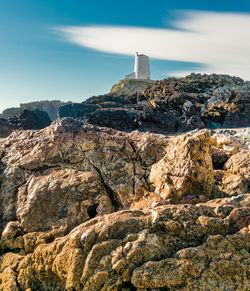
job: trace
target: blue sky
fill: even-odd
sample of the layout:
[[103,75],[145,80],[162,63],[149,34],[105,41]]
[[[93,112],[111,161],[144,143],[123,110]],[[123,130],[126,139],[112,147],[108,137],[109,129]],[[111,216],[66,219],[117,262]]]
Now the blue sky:
[[115,83],[133,70],[134,53],[137,47],[139,52],[146,53],[151,57],[151,79],[161,79],[170,75],[181,75],[192,71],[222,72],[233,74],[237,74],[245,79],[250,79],[250,74],[248,70],[250,31],[249,33],[250,0],[227,1],[223,0],[197,1],[191,0],[187,1],[159,0],[152,1],[142,0],[134,1],[74,0],[0,0],[0,112],[7,107],[17,106],[22,103],[46,99],[81,102],[90,96],[107,93]]

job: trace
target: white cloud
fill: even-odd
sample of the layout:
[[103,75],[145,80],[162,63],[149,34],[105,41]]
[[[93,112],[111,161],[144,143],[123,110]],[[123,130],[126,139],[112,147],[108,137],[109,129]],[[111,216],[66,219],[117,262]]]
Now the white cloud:
[[137,51],[147,54],[152,58],[167,60],[202,63],[205,65],[204,71],[208,73],[225,73],[240,76],[246,79],[250,79],[250,14],[205,12],[199,11],[190,11],[180,13],[178,18],[174,23],[176,29],[165,29],[134,27],[118,26],[88,26],[80,27],[72,26],[56,28],[67,41],[86,47],[104,52],[121,54],[132,55]]

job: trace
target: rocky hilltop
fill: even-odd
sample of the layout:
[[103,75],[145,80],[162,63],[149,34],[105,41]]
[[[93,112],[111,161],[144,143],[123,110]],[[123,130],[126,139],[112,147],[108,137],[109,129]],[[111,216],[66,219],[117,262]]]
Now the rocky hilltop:
[[131,79],[124,79],[126,80],[121,80],[111,88],[110,93],[123,94],[129,94],[140,93],[149,87],[155,84],[156,82],[157,81],[149,80]]
[[[129,132],[135,130],[143,132],[147,131],[164,134],[185,132],[196,129],[209,128],[222,128],[245,127],[250,125],[250,82],[242,80],[241,78],[215,74],[209,75],[192,74],[180,79],[170,78],[159,81],[123,80],[111,88],[111,93],[99,96],[92,97],[81,103],[63,103],[59,101],[46,101],[21,104],[20,111],[24,109],[33,110],[38,110],[46,112],[52,121],[58,117],[73,117],[83,121],[88,124],[106,127]],[[8,113],[15,114],[16,108],[5,111],[3,117]],[[8,121],[1,122],[8,125]],[[0,132],[3,131],[0,123]]]
[[[0,290],[160,290],[249,290],[249,261],[250,199],[249,188],[250,172],[249,129],[238,131],[229,130],[211,131],[207,129],[195,130],[175,137],[136,130],[128,132],[84,123],[72,118],[64,118],[55,121],[45,129],[16,131],[0,142],[0,214],[0,255]],[[176,80],[161,81],[145,91],[144,105],[157,109],[162,102],[174,112],[175,108],[188,107],[178,114],[188,114],[197,108],[208,122],[224,122],[229,111],[224,112],[231,104],[241,120],[245,121],[247,103],[242,101],[246,93],[232,93],[224,99],[222,92],[220,96],[224,114],[222,119],[210,119],[211,108],[222,108],[206,98],[206,110],[199,109],[203,102],[194,102],[203,98],[206,91],[193,93],[200,88],[195,81],[190,88],[187,80],[180,81],[184,91],[177,97],[161,97],[169,95],[169,91],[161,92],[162,88],[176,88]],[[95,106],[96,99],[89,99],[88,104]],[[159,91],[159,104],[155,97]],[[139,94],[137,105],[142,103]],[[211,89],[215,84],[211,81]]]
[[171,132],[183,132],[200,128],[215,128],[244,127],[250,125],[250,81],[245,82],[240,78],[217,74],[208,75],[193,74],[181,79],[169,78],[150,85],[142,93],[129,94],[118,94],[112,93],[87,99],[85,102],[66,105],[61,107],[59,111],[60,118],[69,116],[82,119],[88,123],[100,126],[110,127],[115,129],[129,131],[133,130],[146,131],[165,134]]

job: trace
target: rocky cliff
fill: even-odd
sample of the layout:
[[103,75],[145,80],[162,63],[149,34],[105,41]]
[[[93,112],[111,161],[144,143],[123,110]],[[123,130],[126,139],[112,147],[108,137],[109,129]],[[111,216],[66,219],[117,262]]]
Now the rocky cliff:
[[44,101],[40,101],[25,103],[21,103],[19,107],[8,108],[3,111],[1,115],[0,113],[0,118],[9,119],[7,118],[12,118],[16,116],[25,110],[35,111],[37,110],[46,112],[51,120],[54,120],[59,117],[59,108],[64,105],[65,105],[71,102],[62,102],[58,100],[51,100],[53,101],[46,100],[42,100]]
[[59,116],[59,115],[58,111],[60,107],[68,103],[64,102],[62,102],[58,100],[53,100],[51,101],[47,100],[43,100],[45,101],[41,101],[26,103],[21,103],[20,105],[20,109],[23,110],[27,109],[30,110],[35,111],[33,110],[38,110],[46,112],[51,120],[54,120],[58,118]]
[[[250,204],[249,183],[250,173],[249,130],[236,131],[224,130],[213,132],[203,129],[176,136],[171,136],[138,131],[124,132],[109,128],[83,124],[83,122],[72,118],[65,118],[56,121],[44,129],[19,131],[0,141],[0,214],[0,252],[0,290],[161,290],[249,290],[249,256]],[[150,90],[156,91],[157,87]]]

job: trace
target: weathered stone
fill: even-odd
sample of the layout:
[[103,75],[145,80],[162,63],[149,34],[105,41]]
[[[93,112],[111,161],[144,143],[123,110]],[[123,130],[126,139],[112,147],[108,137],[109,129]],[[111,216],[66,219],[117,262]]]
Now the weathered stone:
[[213,135],[212,139],[214,139],[215,145],[216,147],[220,148],[229,153],[234,154],[236,153],[241,149],[243,145],[240,139],[237,138],[231,135],[221,134],[215,134],[217,135]]
[[248,192],[248,182],[246,178],[245,178],[241,175],[237,174],[233,174],[229,172],[221,170],[216,170],[214,171],[215,175],[214,176],[215,184],[218,188],[221,193],[222,196],[229,195],[236,195],[243,194]]
[[0,137],[6,137],[12,132],[16,130],[38,129],[41,129],[51,124],[51,120],[46,112],[37,110],[33,111],[27,110],[26,109],[22,111],[16,116],[12,117],[8,119],[0,119]]
[[[74,119],[66,118],[55,122],[50,126],[39,131],[31,130],[14,132],[7,138],[0,140],[0,290],[136,290],[156,290],[162,289],[187,290],[211,289],[224,287],[229,290],[247,290],[249,260],[250,194],[245,194],[248,176],[248,151],[243,151],[231,156],[224,166],[224,170],[215,170],[215,181],[213,172],[210,146],[211,140],[209,130],[199,130],[175,137],[139,132],[125,133],[108,128],[85,125]],[[174,191],[170,193],[164,190],[169,184]],[[210,200],[213,196],[221,198]]]
[[250,151],[244,150],[243,150],[238,153],[232,156],[231,157],[226,163],[224,166],[224,169],[234,174],[239,174],[246,178],[249,182],[250,178]]
[[211,147],[211,151],[213,167],[215,169],[223,169],[224,164],[226,163],[229,158],[229,155],[227,151],[214,147]]
[[[75,228],[70,234],[63,238],[58,238],[54,242],[41,244],[31,254],[24,256],[13,255],[13,260],[5,261],[5,265],[2,264],[3,276],[10,270],[15,276],[12,284],[17,284],[22,289],[43,287],[45,289],[60,290],[64,289],[69,290],[108,290],[114,288],[118,289],[129,285],[133,288],[187,288],[191,289],[199,283],[211,285],[209,278],[214,277],[214,284],[231,284],[231,290],[237,286],[244,286],[247,278],[246,274],[249,257],[247,250],[247,241],[249,237],[247,233],[239,235],[223,237],[227,232],[228,224],[232,219],[218,217],[210,206],[176,206],[164,205],[144,212],[132,211],[123,211],[98,217]],[[232,278],[226,275],[218,276],[222,269],[217,270],[214,266],[222,261]],[[1,283],[2,288],[11,282],[11,278]],[[242,263],[229,265],[232,258]],[[203,272],[210,273],[210,277],[204,277]]]
[[207,130],[202,130],[194,134],[190,133],[172,139],[166,149],[164,158],[152,166],[150,177],[150,181],[155,187],[156,193],[160,194],[163,199],[170,198],[176,201],[180,201],[185,196],[191,194],[202,194],[209,198],[213,185],[213,175],[212,160],[209,153],[210,149],[210,145],[209,141],[210,135]]

